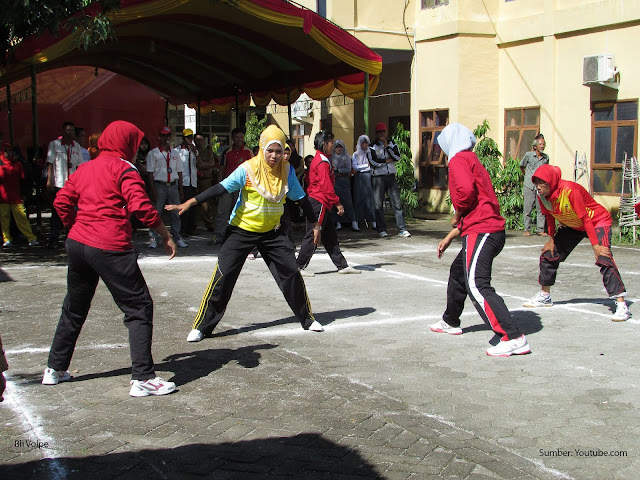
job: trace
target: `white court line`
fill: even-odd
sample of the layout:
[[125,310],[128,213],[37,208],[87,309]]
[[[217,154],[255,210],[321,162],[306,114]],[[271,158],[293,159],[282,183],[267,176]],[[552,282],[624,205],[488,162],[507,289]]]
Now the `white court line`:
[[[14,411],[29,434],[31,441],[45,443],[52,446],[49,448],[42,447],[38,449],[43,455],[43,459],[52,459],[47,464],[54,480],[60,479],[61,480],[68,478],[69,474],[64,466],[57,458],[59,455],[55,448],[53,448],[54,439],[47,434],[42,425],[42,420],[35,412],[36,408],[28,403],[25,390],[17,383],[12,380],[10,375],[5,372],[7,383],[7,388],[4,395],[6,404]],[[16,439],[19,440],[27,440],[25,439]]]

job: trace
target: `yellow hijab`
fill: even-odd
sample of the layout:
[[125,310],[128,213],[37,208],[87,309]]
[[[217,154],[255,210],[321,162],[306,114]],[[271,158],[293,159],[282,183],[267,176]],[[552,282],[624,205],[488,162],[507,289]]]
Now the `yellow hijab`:
[[288,185],[289,163],[282,158],[273,168],[268,164],[265,158],[265,152],[268,146],[274,143],[279,144],[283,149],[286,144],[286,137],[283,131],[275,125],[270,125],[261,134],[259,143],[260,149],[257,155],[246,162],[247,167],[246,171],[254,187],[261,196],[270,202],[279,203],[288,191]]

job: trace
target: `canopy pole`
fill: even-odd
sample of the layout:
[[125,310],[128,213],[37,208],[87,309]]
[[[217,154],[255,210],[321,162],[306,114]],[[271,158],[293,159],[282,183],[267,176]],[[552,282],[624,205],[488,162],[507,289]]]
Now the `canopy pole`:
[[292,111],[292,108],[290,95],[290,91],[291,90],[287,89],[287,95],[288,115],[289,136],[289,139],[291,139],[293,135]]
[[[34,153],[37,157],[39,150],[39,141],[38,118],[37,100],[36,77],[36,69],[35,65],[31,65],[31,79],[32,113],[32,136]],[[42,220],[39,189],[38,186],[36,190],[37,200],[37,227],[40,232],[42,229]]]
[[201,131],[201,98],[199,95],[197,98],[197,102],[196,123],[196,133],[202,132]]
[[235,92],[235,102],[236,122],[236,128],[241,128],[239,110],[239,91],[236,87]]
[[364,102],[363,106],[364,114],[364,128],[365,134],[369,135],[369,77],[368,73],[364,72]]
[[11,81],[7,80],[6,88],[7,104],[8,125],[9,131],[9,140],[12,146],[14,144],[14,130],[13,123],[12,108],[11,93],[10,82]]
[[165,112],[164,125],[168,126],[169,122],[168,120],[169,114],[169,103],[167,99],[165,99]]

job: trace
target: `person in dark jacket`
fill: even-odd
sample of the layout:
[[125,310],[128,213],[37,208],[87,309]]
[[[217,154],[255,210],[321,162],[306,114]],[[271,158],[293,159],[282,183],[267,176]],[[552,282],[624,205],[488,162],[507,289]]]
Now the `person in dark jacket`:
[[132,364],[132,375],[130,395],[136,397],[168,394],[175,390],[175,384],[156,376],[151,350],[152,336],[153,302],[137,261],[137,253],[132,244],[130,214],[135,214],[145,226],[156,230],[163,240],[167,253],[173,258],[176,252],[176,245],[146,193],[143,179],[132,163],[144,134],[135,125],[122,121],[115,121],[108,125],[99,140],[100,155],[93,160],[80,165],[57,194],[54,205],[63,223],[69,230],[66,242],[68,261],[67,293],[62,308],[62,312],[54,337],[42,381],[43,385],[54,385],[72,378],[68,370],[78,337],[88,314],[99,279],[103,280],[124,315],[124,322],[129,331],[129,339]]

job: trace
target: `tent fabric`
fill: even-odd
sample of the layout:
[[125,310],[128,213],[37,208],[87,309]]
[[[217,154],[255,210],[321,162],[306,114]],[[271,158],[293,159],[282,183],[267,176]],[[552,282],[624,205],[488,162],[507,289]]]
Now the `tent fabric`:
[[[121,9],[110,15],[118,40],[93,47],[87,51],[77,48],[78,33],[62,31],[56,36],[49,34],[27,38],[14,49],[8,67],[0,79],[1,83],[12,82],[28,77],[33,64],[39,72],[70,66],[83,65],[96,67],[120,74],[146,85],[174,104],[184,103],[224,111],[235,107],[237,94],[243,107],[252,100],[259,106],[272,99],[281,104],[286,104],[287,88],[292,102],[304,91],[313,99],[327,98],[336,87],[343,94],[362,99],[365,72],[370,75],[370,92],[374,91],[382,65],[382,59],[352,35],[313,12],[283,0],[122,0]],[[85,12],[95,14],[100,6],[93,3]]]

